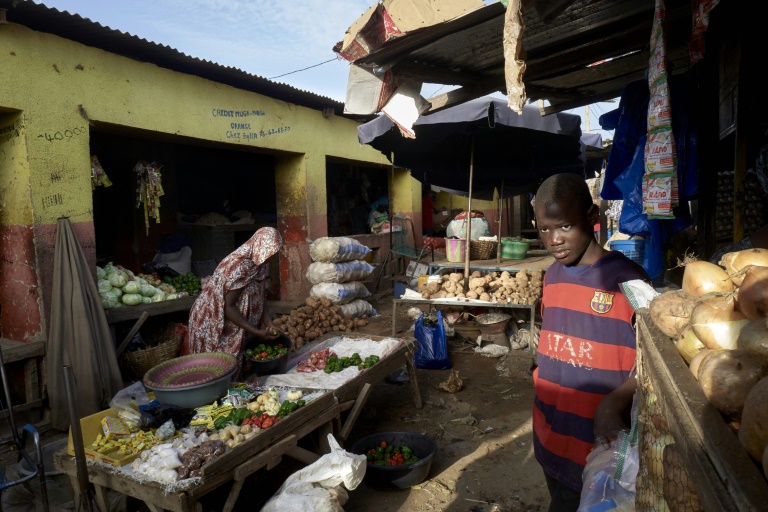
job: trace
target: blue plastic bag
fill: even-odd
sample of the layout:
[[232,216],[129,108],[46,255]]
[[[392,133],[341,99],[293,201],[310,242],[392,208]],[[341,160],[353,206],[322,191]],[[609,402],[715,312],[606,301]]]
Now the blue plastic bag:
[[424,369],[450,369],[452,366],[448,353],[446,338],[443,321],[442,313],[438,310],[436,326],[424,325],[424,316],[423,312],[416,321],[414,329],[414,336],[418,342],[416,353],[414,357],[414,364],[417,368]]

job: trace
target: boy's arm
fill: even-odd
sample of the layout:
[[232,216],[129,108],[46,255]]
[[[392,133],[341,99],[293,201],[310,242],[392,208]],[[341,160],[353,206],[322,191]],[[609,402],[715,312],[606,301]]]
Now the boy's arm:
[[619,431],[629,429],[624,420],[624,413],[631,407],[633,398],[636,391],[637,381],[634,372],[627,380],[603,399],[596,409],[594,420],[594,425],[595,441],[599,442],[607,447],[610,445],[610,440],[616,438]]

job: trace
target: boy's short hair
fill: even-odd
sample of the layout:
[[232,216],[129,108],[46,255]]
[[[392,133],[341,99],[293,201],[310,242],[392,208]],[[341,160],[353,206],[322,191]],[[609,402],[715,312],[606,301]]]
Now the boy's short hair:
[[560,173],[549,177],[540,185],[535,195],[535,205],[541,205],[548,209],[553,204],[573,203],[585,212],[594,204],[590,190],[584,178],[580,175],[569,173]]

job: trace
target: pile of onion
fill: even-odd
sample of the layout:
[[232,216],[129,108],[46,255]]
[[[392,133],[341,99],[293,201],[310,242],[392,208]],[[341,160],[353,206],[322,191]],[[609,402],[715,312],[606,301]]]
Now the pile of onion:
[[734,252],[730,252],[723,255],[719,263],[725,270],[736,286],[741,286],[743,280],[745,276],[747,268],[750,266],[768,267],[768,249],[756,248],[752,248]]
[[751,266],[747,268],[742,282],[738,289],[738,308],[747,318],[752,319],[765,318],[768,314],[768,267],[756,266]]
[[726,272],[722,267],[706,261],[687,258],[683,265],[685,268],[682,281],[682,290],[686,292],[695,298],[697,298],[709,293],[726,293],[734,291],[734,283]]

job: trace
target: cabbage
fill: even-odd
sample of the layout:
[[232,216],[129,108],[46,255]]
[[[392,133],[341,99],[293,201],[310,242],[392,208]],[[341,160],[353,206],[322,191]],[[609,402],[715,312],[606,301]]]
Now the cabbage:
[[117,268],[113,266],[112,262],[110,262],[104,267],[104,271],[107,276],[111,275],[113,273],[117,272]]
[[127,281],[125,275],[119,271],[115,271],[109,275],[109,280],[112,286],[117,288],[121,288],[126,285]]
[[122,302],[126,305],[136,305],[142,302],[142,295],[135,293],[125,293],[122,297]]
[[139,292],[142,296],[147,297],[151,297],[157,294],[158,290],[153,286],[148,284],[144,284],[140,286],[140,288]]
[[134,281],[129,281],[121,288],[123,288],[123,292],[127,294],[138,294],[140,289],[139,285]]
[[151,297],[151,301],[154,302],[159,302],[165,300],[165,295],[166,294],[161,291],[157,291],[159,292],[157,293]]
[[104,309],[110,309],[114,308],[118,306],[120,302],[118,298],[110,291],[109,291],[101,295],[100,296],[102,304]]
[[151,303],[152,301],[150,297],[144,296],[143,295],[141,302],[142,303]]
[[109,292],[112,288],[112,286],[109,280],[105,279],[99,279],[98,282],[98,286],[99,294],[102,295],[107,292]]
[[173,300],[178,298],[178,295],[175,293],[171,293],[167,295],[166,296],[164,300]]
[[123,294],[123,290],[120,288],[113,288],[109,291],[113,293],[114,293],[117,298],[119,299]]
[[148,284],[146,280],[140,277],[134,277],[134,282],[136,282],[140,287],[143,285]]
[[97,265],[96,270],[97,279],[105,279],[107,274],[106,274],[105,270]]

